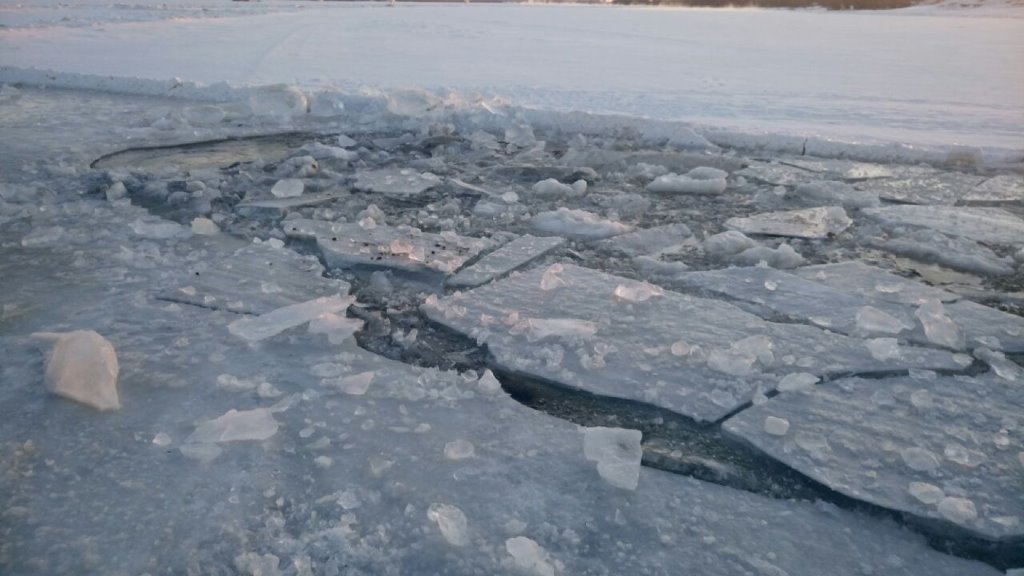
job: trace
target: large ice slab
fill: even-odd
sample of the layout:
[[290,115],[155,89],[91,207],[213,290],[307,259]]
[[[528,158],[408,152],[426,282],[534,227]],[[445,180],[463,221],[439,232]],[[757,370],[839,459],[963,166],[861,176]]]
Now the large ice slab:
[[322,221],[297,219],[283,223],[284,232],[291,236],[303,238],[315,238],[328,266],[332,268],[348,268],[361,265],[392,268],[405,271],[450,274],[458,270],[469,260],[493,244],[490,240],[460,236],[452,232],[430,233],[411,227],[395,227],[379,224],[365,225],[357,223],[334,223]]
[[876,191],[881,198],[902,203],[925,205],[939,205],[952,206],[986,179],[982,176],[949,171],[941,171],[923,167],[900,167],[895,173],[894,177],[872,181],[868,185],[871,190]]
[[441,178],[429,172],[420,172],[407,168],[400,169],[396,168],[386,168],[375,170],[369,170],[357,172],[354,187],[358,189],[389,195],[400,196],[414,196],[422,193],[442,183]]
[[468,292],[425,303],[423,309],[430,319],[476,339],[487,347],[501,369],[526,374],[598,394],[650,403],[700,420],[715,421],[750,400],[755,390],[770,390],[787,374],[803,372],[819,375],[835,373],[861,373],[921,367],[954,369],[960,367],[948,353],[905,346],[901,358],[876,359],[863,341],[827,332],[809,325],[769,323],[728,303],[665,291],[659,287],[575,266],[557,264],[524,272]]
[[488,254],[472,265],[462,270],[447,280],[447,285],[453,287],[475,287],[506,275],[512,271],[522,267],[534,260],[565,244],[565,239],[558,237],[536,237],[529,235],[524,235]]
[[791,272],[806,279],[869,298],[909,305],[918,305],[926,300],[936,300],[950,302],[960,299],[958,295],[926,284],[891,273],[883,269],[868,265],[860,261],[848,261],[836,263],[801,267]]
[[1024,467],[1020,421],[1024,408],[1024,389],[994,378],[940,377],[921,379],[905,378],[877,380],[847,379],[821,384],[809,392],[784,394],[737,414],[723,425],[725,430],[746,440],[778,460],[848,496],[927,519],[950,524],[987,539],[998,540],[1024,536]]
[[644,255],[652,255],[675,251],[682,247],[687,240],[693,236],[689,227],[680,223],[652,227],[633,231],[601,241],[597,245],[602,248],[632,257]]
[[311,256],[301,256],[294,251],[262,243],[242,246],[227,257],[195,263],[183,267],[180,278],[173,286],[158,293],[160,299],[214,309],[223,309],[246,314],[262,314],[278,308],[324,296],[348,293],[350,287],[346,282],[323,277],[323,269],[317,259]]
[[875,247],[897,255],[903,256],[928,264],[937,264],[952,269],[982,275],[1008,275],[1014,272],[1012,259],[1000,257],[987,247],[973,240],[963,237],[951,236],[929,229],[922,229],[883,241],[876,241],[872,243]]
[[252,342],[261,341],[289,329],[314,320],[325,314],[332,314],[345,310],[355,301],[355,297],[337,295],[318,298],[309,301],[287,306],[256,316],[249,316],[236,319],[228,325],[229,331],[240,338]]
[[1017,175],[1004,174],[992,177],[979,184],[961,198],[961,202],[970,203],[990,203],[994,204],[1011,203],[1024,203],[1024,177]]
[[[912,342],[926,344],[930,342],[915,315],[915,307],[898,304],[897,287],[904,284],[885,284],[882,289],[894,292],[870,294],[866,286],[841,286],[835,278],[831,282],[817,282],[820,269],[810,274],[815,280],[808,280],[806,273],[801,276],[767,268],[751,267],[676,274],[674,280],[694,289],[724,295],[743,302],[743,306],[765,316],[781,315],[791,320],[806,322],[845,334],[874,335],[869,322],[864,321],[865,312],[880,311],[908,328],[891,333]],[[946,305],[946,314],[964,331],[967,345],[983,345],[1013,352],[1023,347],[1024,318],[970,302],[954,302]]]
[[960,236],[985,243],[1017,245],[1024,245],[1024,220],[1001,208],[978,207],[898,205],[863,209],[864,214],[887,225],[896,226],[910,225],[932,229],[953,236]]
[[842,207],[832,206],[789,211],[756,214],[751,216],[730,218],[725,223],[725,227],[743,232],[742,233],[817,239],[836,235],[850,226],[852,222]]

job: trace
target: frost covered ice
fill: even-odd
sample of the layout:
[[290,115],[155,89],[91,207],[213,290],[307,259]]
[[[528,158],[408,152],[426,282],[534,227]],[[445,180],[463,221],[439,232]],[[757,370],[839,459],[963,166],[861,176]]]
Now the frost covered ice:
[[[1021,441],[1019,421],[1024,405],[1024,391],[992,376],[968,377],[937,377],[926,379],[907,377],[876,380],[846,379],[821,384],[803,394],[784,394],[742,412],[725,423],[724,430],[746,440],[774,458],[848,496],[919,517],[938,520],[987,539],[1007,540],[1024,535],[1024,501],[1020,497],[1020,465],[1011,446]],[[779,420],[788,422],[784,434]]]

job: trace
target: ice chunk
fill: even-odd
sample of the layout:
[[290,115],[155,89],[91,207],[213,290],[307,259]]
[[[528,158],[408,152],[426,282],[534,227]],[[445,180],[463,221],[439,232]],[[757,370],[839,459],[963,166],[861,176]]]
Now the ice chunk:
[[447,280],[447,285],[453,287],[474,287],[504,276],[511,272],[524,266],[530,262],[564,245],[565,240],[559,236],[547,237],[536,237],[529,235],[524,235],[488,254],[483,257],[474,264],[462,270]]
[[819,380],[818,376],[804,372],[795,372],[785,375],[779,382],[776,389],[780,392],[804,392],[812,390]]
[[1008,358],[1001,352],[994,351],[984,347],[980,347],[974,350],[974,356],[988,364],[991,369],[996,375],[1005,380],[1012,381],[1019,381],[1024,380],[1024,369]]
[[[922,395],[922,381],[907,377],[880,379],[840,379],[819,385],[806,394],[784,394],[744,410],[724,423],[723,430],[740,437],[779,461],[847,496],[911,515],[951,523],[975,535],[994,541],[1024,537],[1024,523],[1006,520],[1024,518],[1024,499],[1019,498],[1019,467],[1014,450],[1000,449],[1000,438],[1008,439],[1004,418],[1017,419],[1024,411],[1024,392],[993,376],[936,376],[926,382],[928,399]],[[824,459],[792,448],[791,441],[801,447],[800,433],[829,438],[832,449]],[[776,437],[765,433],[765,419],[769,416],[788,420],[799,436]]]
[[642,455],[641,441],[642,433],[638,430],[602,427],[583,428],[584,436],[584,455],[588,460],[596,461],[599,474],[605,481],[614,486],[629,490],[635,490],[638,485]]
[[988,179],[979,184],[961,197],[961,202],[970,203],[1001,203],[1020,202],[1024,197],[1024,178],[1018,175],[1001,174]]
[[514,563],[517,569],[532,576],[555,576],[555,567],[551,562],[548,552],[535,541],[526,537],[518,536],[506,540],[506,550],[513,558]]
[[444,451],[445,458],[451,460],[460,460],[474,457],[475,451],[474,445],[469,441],[462,439],[458,439],[445,444]]
[[463,266],[467,261],[492,245],[491,240],[465,237],[449,232],[438,234],[424,232],[416,228],[387,226],[379,224],[369,227],[354,223],[332,223],[314,220],[292,220],[286,222],[284,229],[287,235],[302,238],[315,238],[328,266],[334,268],[349,268],[357,266],[389,267],[416,273],[451,274]]
[[906,204],[930,204],[953,205],[969,191],[978,185],[985,177],[950,171],[942,171],[924,167],[910,166],[895,170],[891,178],[878,179],[871,182],[870,186],[881,198]]
[[286,178],[277,181],[272,187],[271,191],[272,195],[278,198],[292,198],[302,196],[304,189],[304,184],[302,180],[297,178]]
[[186,439],[185,444],[221,443],[226,442],[258,440],[265,440],[275,435],[279,426],[270,409],[259,408],[255,409],[239,411],[233,409],[214,419],[203,423],[196,427],[195,431]]
[[892,360],[900,358],[902,354],[897,338],[876,338],[865,340],[865,344],[874,359],[881,361]]
[[337,389],[343,393],[355,396],[360,396],[365,395],[374,379],[376,375],[375,371],[371,370],[355,374],[351,374],[336,378],[328,378],[321,381],[321,384],[327,386]]
[[872,306],[865,306],[856,313],[856,326],[858,331],[864,334],[880,333],[885,334],[898,334],[903,331],[912,329],[913,325],[906,321],[902,320]]
[[951,236],[960,236],[984,243],[1015,245],[1024,245],[1024,220],[1005,210],[998,208],[964,207],[960,206],[932,206],[898,205],[864,209],[863,213],[878,221],[891,226],[909,225],[932,229]]
[[633,257],[643,255],[653,255],[677,251],[683,247],[692,234],[689,228],[684,224],[669,224],[650,228],[637,230],[602,241],[597,245],[605,249]]
[[41,342],[52,344],[46,364],[45,385],[51,392],[87,405],[102,411],[121,409],[117,386],[119,367],[114,346],[105,338],[91,329],[61,333],[34,333],[31,337]]
[[786,435],[790,427],[789,421],[785,419],[772,416],[767,416],[765,419],[763,428],[765,432],[773,436],[782,436]]
[[632,228],[625,224],[612,220],[602,218],[596,214],[584,210],[563,208],[552,211],[542,212],[534,216],[530,221],[533,228],[543,233],[560,235],[571,239],[584,240],[598,240],[629,232]]
[[220,229],[218,225],[210,219],[202,217],[197,217],[192,220],[191,225],[191,230],[193,234],[202,235],[213,235],[219,233]]
[[732,257],[729,262],[736,265],[745,266],[765,265],[772,268],[781,269],[792,269],[801,265],[805,262],[804,258],[785,242],[774,249],[764,246],[757,246],[748,249]]
[[929,341],[935,344],[956,350],[962,350],[965,345],[965,337],[962,330],[946,313],[945,308],[939,300],[926,300],[917,309],[915,314],[920,322]]
[[450,545],[462,547],[469,543],[468,521],[462,510],[454,505],[438,503],[430,504],[427,513],[428,518],[437,525],[443,537]]
[[442,183],[442,179],[430,172],[421,173],[411,169],[404,169],[386,168],[384,169],[363,171],[357,172],[355,187],[359,189],[383,194],[399,196],[416,196]]
[[759,214],[748,217],[735,217],[726,221],[725,226],[744,233],[805,238],[826,238],[846,230],[852,223],[842,207],[833,206],[781,212],[775,212]]
[[324,312],[310,321],[309,328],[309,332],[313,334],[326,334],[330,343],[335,344],[340,344],[349,338],[363,327],[365,321],[358,319],[354,319],[328,312]]
[[140,218],[132,222],[129,226],[135,234],[143,238],[154,240],[162,240],[174,238],[184,238],[190,236],[190,230],[185,228],[176,222],[161,220],[146,219]]
[[741,232],[733,230],[723,232],[713,235],[705,239],[704,244],[704,248],[706,253],[713,258],[721,259],[730,257],[757,246],[757,242],[751,239]]
[[806,279],[869,298],[902,304],[917,305],[926,299],[935,299],[945,302],[951,302],[959,298],[956,294],[896,275],[879,268],[857,261],[848,261],[839,263],[802,267],[792,272]]
[[727,172],[718,169],[707,167],[697,167],[682,175],[670,173],[659,176],[647,185],[646,189],[650,192],[657,193],[714,195],[723,193],[727,187]]
[[285,118],[293,116],[303,115],[307,113],[309,104],[307,96],[300,90],[292,85],[284,84],[274,84],[253,89],[249,101],[249,105],[254,115],[276,118]]
[[500,392],[502,389],[500,381],[496,378],[491,370],[487,369],[480,377],[478,381],[478,386],[484,393],[492,394]]
[[923,504],[936,504],[945,497],[943,490],[939,487],[926,482],[914,481],[909,483],[908,493]]
[[924,263],[941,265],[953,269],[976,274],[995,275],[1005,275],[1012,274],[1014,270],[1011,258],[1000,257],[990,249],[974,241],[967,238],[949,236],[932,230],[916,230],[905,235],[882,241],[878,240],[871,242],[873,246],[891,253],[910,258]]
[[341,296],[319,298],[301,303],[283,307],[256,317],[241,318],[232,322],[228,327],[231,333],[250,342],[256,342],[273,336],[281,332],[315,319],[326,313],[338,312],[346,309],[355,301],[355,297]]
[[860,190],[849,184],[841,182],[829,181],[825,182],[814,182],[797,185],[792,196],[798,198],[805,205],[810,204],[820,206],[840,205],[848,209],[855,209],[867,207],[878,206],[880,202],[878,194],[871,190]]
[[537,197],[554,198],[579,195],[574,187],[567,184],[564,184],[553,178],[549,178],[538,182],[531,187],[533,195]]
[[613,293],[615,297],[625,302],[636,303],[645,302],[653,297],[662,296],[665,290],[659,286],[644,282],[631,282],[621,284],[616,287]]
[[163,432],[158,432],[154,437],[151,443],[159,447],[165,447],[169,445],[173,442],[170,436]]

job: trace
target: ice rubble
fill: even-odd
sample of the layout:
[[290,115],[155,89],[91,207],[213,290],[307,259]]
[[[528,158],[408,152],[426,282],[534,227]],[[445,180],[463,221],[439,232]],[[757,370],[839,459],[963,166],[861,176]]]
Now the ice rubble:
[[841,233],[851,225],[852,221],[846,214],[842,207],[832,206],[782,212],[775,212],[758,214],[747,217],[737,217],[728,219],[725,223],[726,227],[748,234],[753,234],[807,238],[826,238]]
[[45,386],[51,392],[103,411],[120,409],[121,405],[117,388],[119,369],[118,361],[114,347],[106,338],[91,330],[77,330],[63,333],[38,332],[32,334],[32,338],[50,346],[45,371]]
[[1021,466],[1013,446],[1021,444],[1021,416],[1024,412],[1024,391],[992,376],[968,377],[932,376],[925,378],[906,377],[877,380],[847,379],[822,384],[803,394],[784,394],[740,413],[723,424],[726,431],[747,441],[782,462],[848,496],[920,517],[950,523],[968,532],[994,540],[1016,538],[1024,535],[1024,501],[1020,497]]
[[536,237],[529,235],[524,235],[487,254],[470,266],[463,269],[456,274],[448,278],[446,284],[450,287],[460,288],[475,287],[504,276],[511,272],[524,266],[530,262],[564,245],[565,241],[562,237]]
[[494,244],[490,240],[465,237],[451,232],[431,233],[408,227],[393,227],[371,221],[356,223],[334,223],[316,220],[297,219],[284,221],[283,228],[286,234],[293,237],[315,239],[329,268],[347,268],[358,266],[390,267],[411,272],[426,272],[447,275],[454,273],[468,261]]
[[[670,409],[700,420],[714,421],[748,401],[756,390],[771,391],[780,377],[795,371],[818,374],[870,372],[918,367],[957,369],[963,367],[949,353],[906,346],[898,359],[878,361],[860,340],[829,333],[811,326],[766,322],[727,303],[670,292],[647,284],[572,265],[555,264],[549,267],[530,270],[467,292],[427,302],[421,307],[430,319],[483,342],[503,370],[522,373],[602,395],[637,400]],[[621,294],[645,295],[623,298]]]

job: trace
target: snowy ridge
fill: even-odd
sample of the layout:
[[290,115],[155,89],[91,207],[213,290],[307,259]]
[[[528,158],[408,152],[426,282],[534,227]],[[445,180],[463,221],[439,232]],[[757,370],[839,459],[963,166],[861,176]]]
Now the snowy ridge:
[[924,146],[890,142],[846,142],[828,138],[697,125],[687,122],[614,114],[543,109],[518,106],[504,99],[464,96],[457,91],[396,89],[390,90],[367,87],[307,87],[283,84],[238,86],[225,82],[207,84],[175,78],[164,80],[133,77],[119,77],[0,66],[0,83],[49,88],[91,90],[129,95],[163,97],[199,102],[247,105],[246,112],[262,119],[293,122],[333,120],[365,125],[398,118],[428,122],[451,122],[463,129],[467,126],[487,130],[501,130],[525,123],[535,128],[593,135],[607,135],[631,131],[649,142],[667,142],[686,149],[714,149],[719,147],[773,154],[805,155],[884,163],[924,163],[941,166],[970,166],[1003,168],[1024,165],[1024,148],[972,147],[939,144]]

